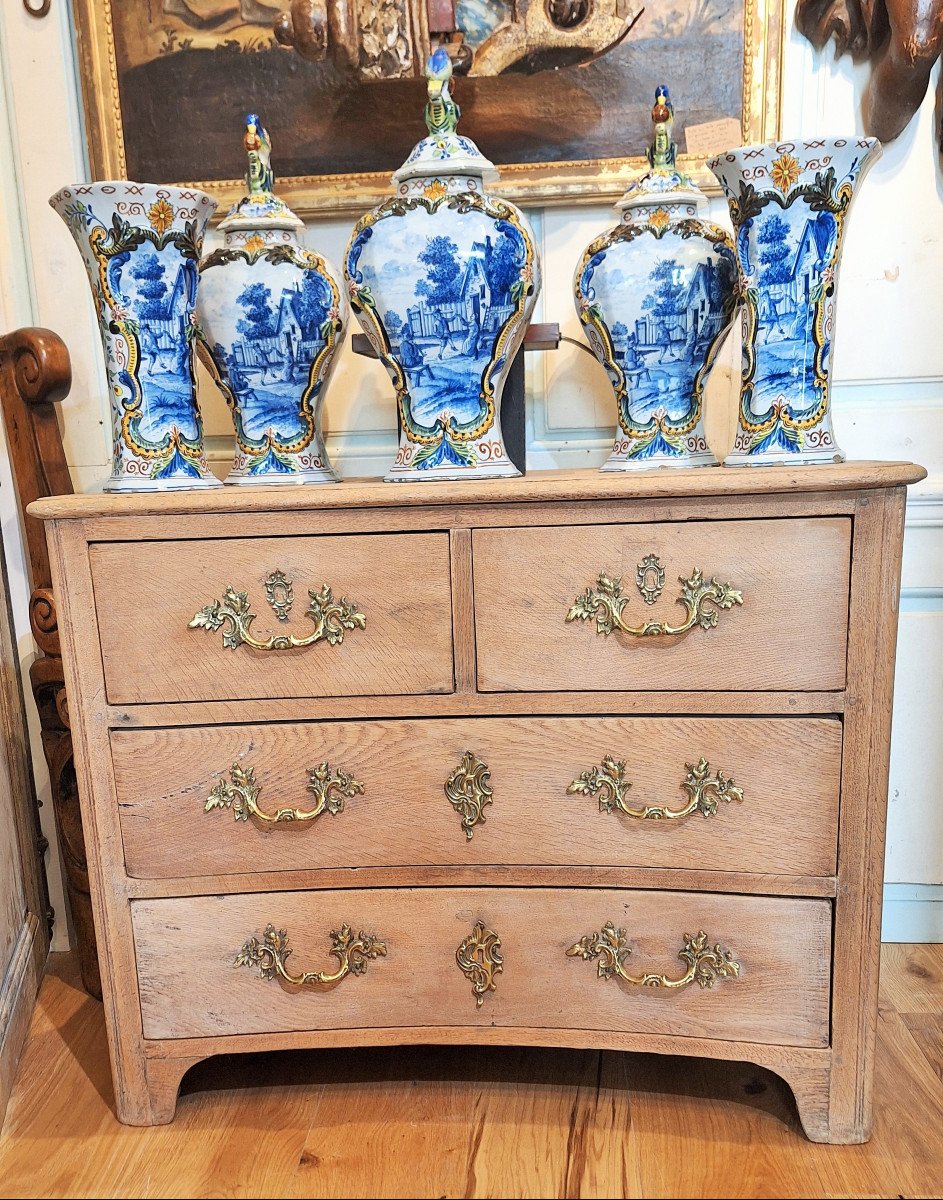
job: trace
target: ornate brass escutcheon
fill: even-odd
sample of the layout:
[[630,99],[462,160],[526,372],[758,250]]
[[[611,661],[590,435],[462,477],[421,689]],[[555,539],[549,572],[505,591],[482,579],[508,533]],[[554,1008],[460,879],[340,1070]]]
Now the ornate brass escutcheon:
[[667,622],[647,621],[637,627],[627,624],[622,615],[629,599],[622,594],[622,580],[600,572],[595,588],[589,588],[578,597],[566,616],[565,621],[596,619],[597,633],[608,637],[615,629],[634,637],[641,637],[683,634],[697,625],[706,630],[717,626],[718,612],[743,603],[742,592],[713,578],[706,584],[700,569],[694,569],[690,579],[678,577],[683,589],[676,601],[684,607],[686,615],[682,623],[674,626]]
[[349,974],[362,975],[366,972],[368,960],[384,956],[388,953],[386,943],[361,931],[355,937],[350,926],[345,924],[340,930],[331,932],[331,954],[338,959],[340,966],[336,972],[320,972],[312,971],[293,976],[287,969],[286,962],[292,952],[286,930],[277,930],[269,923],[261,939],[252,935],[234,960],[234,966],[258,967],[262,978],[271,980],[277,976],[294,986],[336,984]]
[[459,765],[449,776],[444,786],[446,796],[461,818],[461,825],[469,841],[473,836],[473,829],[476,824],[485,822],[484,807],[492,804],[493,790],[489,783],[490,773],[489,767],[470,751],[466,751]]
[[481,1008],[486,992],[496,990],[495,976],[503,972],[503,958],[500,952],[501,942],[499,936],[479,920],[474,927],[473,932],[461,942],[456,952],[457,965],[472,983],[472,991],[476,1001],[476,1007]]
[[654,604],[660,596],[663,590],[665,581],[665,572],[662,564],[655,554],[649,554],[637,565],[636,580],[637,587],[645,602],[650,605]]
[[627,803],[627,794],[632,785],[625,777],[626,762],[607,755],[601,765],[584,772],[566,788],[568,794],[599,795],[599,811],[609,813],[616,809],[633,818],[679,820],[699,811],[706,817],[716,814],[719,800],[743,802],[743,790],[719,770],[712,777],[709,762],[702,756],[696,766],[686,764],[687,773],[679,787],[688,794],[688,801],[683,807],[675,809],[660,805],[633,807]]
[[246,821],[251,816],[267,823],[298,822],[311,822],[325,812],[336,815],[344,811],[346,798],[364,794],[365,786],[341,769],[332,772],[328,762],[323,762],[308,771],[307,790],[313,794],[316,802],[312,809],[287,807],[278,809],[273,813],[264,812],[258,804],[262,786],[256,784],[253,767],[243,768],[237,762],[231,767],[229,780],[220,780],[213,788],[204,805],[205,813],[220,808],[231,808],[235,819]]
[[222,639],[224,647],[235,650],[241,643],[263,652],[309,646],[323,639],[333,646],[343,643],[345,630],[365,629],[366,617],[357,610],[356,603],[344,597],[335,602],[331,587],[325,584],[320,591],[309,590],[309,606],[304,615],[314,624],[314,631],[305,638],[292,635],[274,635],[264,640],[256,639],[251,632],[251,626],[256,616],[250,611],[247,593],[235,591],[230,585],[226,587],[222,601],[217,600],[198,611],[189,623],[188,628],[204,628],[214,632],[225,626]]
[[706,931],[700,930],[695,938],[684,933],[683,946],[678,956],[687,966],[685,973],[677,978],[670,978],[663,974],[648,973],[636,976],[627,973],[624,964],[632,951],[627,942],[625,929],[615,927],[612,922],[607,922],[598,933],[586,935],[566,950],[566,955],[586,960],[599,959],[597,970],[598,977],[606,980],[617,977],[632,985],[660,988],[677,989],[687,986],[696,981],[702,989],[712,987],[717,977],[738,977],[741,967],[732,957],[731,953],[718,944],[709,946]]
[[278,620],[283,622],[287,621],[292,607],[294,598],[292,581],[280,570],[275,570],[265,581],[266,597]]

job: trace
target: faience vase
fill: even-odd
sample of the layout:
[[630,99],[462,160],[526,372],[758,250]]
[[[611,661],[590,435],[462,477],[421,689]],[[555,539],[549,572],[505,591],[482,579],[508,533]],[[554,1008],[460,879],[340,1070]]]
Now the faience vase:
[[114,181],[64,187],[49,202],[67,224],[81,252],[95,300],[111,397],[113,432],[113,472],[104,491],[160,491],[220,486],[208,470],[204,452],[202,423],[196,400],[194,308],[203,235],[217,202],[197,189]]
[[427,135],[392,178],[398,193],[359,220],[352,234],[345,259],[345,275],[355,316],[393,380],[402,428],[400,445],[387,481],[475,478],[520,474],[507,455],[500,424],[501,397],[510,366],[523,339],[541,284],[535,241],[526,220],[514,205],[488,194],[484,183],[496,176],[493,166],[470,140],[456,133],[459,110],[448,92],[452,69],[448,54],[441,48],[428,59]]
[[847,220],[858,185],[881,153],[880,144],[873,138],[843,137],[744,147],[716,157],[708,163],[726,193],[735,230],[743,327],[743,349],[738,433],[726,465],[841,462],[845,458],[834,439],[830,406],[830,382],[839,265]]
[[668,466],[688,467],[718,465],[704,434],[703,391],[717,353],[730,330],[735,308],[736,263],[732,239],[722,228],[704,219],[707,201],[692,180],[676,168],[676,147],[671,138],[673,112],[667,88],[659,87],[653,112],[654,138],[648,153],[650,171],[632,182],[616,207],[623,214],[620,223],[588,245],[577,267],[574,286],[577,311],[591,348],[606,370],[616,397],[618,425],[613,449],[602,471],[626,471]]
[[211,360],[210,369],[232,412],[237,442],[234,464],[225,484],[337,482],[340,477],[329,460],[320,427],[326,390],[346,328],[349,312],[338,272],[323,258],[304,248],[300,237],[304,224],[274,193],[270,139],[255,113],[247,116],[245,144],[248,153],[247,192],[219,225],[225,244],[202,260],[198,310],[201,334]]

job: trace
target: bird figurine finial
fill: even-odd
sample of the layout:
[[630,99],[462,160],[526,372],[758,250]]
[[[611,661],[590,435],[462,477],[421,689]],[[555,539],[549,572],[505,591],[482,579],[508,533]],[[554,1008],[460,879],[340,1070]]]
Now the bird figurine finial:
[[269,136],[256,113],[249,113],[246,118],[246,128],[244,143],[248,156],[248,169],[245,179],[250,197],[272,194],[274,189],[274,174],[270,163],[271,145]]
[[455,132],[461,114],[459,107],[451,97],[449,89],[449,82],[453,73],[453,66],[447,51],[441,45],[429,57],[426,68],[428,101],[425,110],[425,118],[430,137],[441,137]]
[[654,136],[653,141],[647,152],[647,157],[653,172],[668,173],[674,171],[677,155],[677,147],[671,137],[674,114],[674,110],[667,85],[660,85],[656,88],[655,101],[651,114],[654,127]]

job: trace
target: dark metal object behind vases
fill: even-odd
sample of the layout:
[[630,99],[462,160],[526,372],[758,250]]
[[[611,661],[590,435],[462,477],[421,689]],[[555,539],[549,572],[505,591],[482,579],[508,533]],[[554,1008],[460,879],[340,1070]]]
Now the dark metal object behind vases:
[[927,90],[932,69],[943,52],[943,0],[797,0],[796,28],[819,50],[833,37],[838,55],[848,54],[857,62],[870,61],[872,72],[864,102],[865,129],[867,133],[888,143],[901,134],[921,105]]
[[0,393],[15,487],[24,525],[31,575],[30,619],[32,632],[42,654],[30,665],[30,682],[40,718],[42,743],[50,774],[52,799],[64,865],[66,891],[71,910],[83,985],[93,996],[102,997],[84,840],[78,799],[55,602],[51,589],[51,573],[42,522],[24,515],[27,504],[43,496],[70,494],[73,490],[54,405],[68,396],[72,378],[68,350],[57,334],[42,328],[24,328],[0,338]]

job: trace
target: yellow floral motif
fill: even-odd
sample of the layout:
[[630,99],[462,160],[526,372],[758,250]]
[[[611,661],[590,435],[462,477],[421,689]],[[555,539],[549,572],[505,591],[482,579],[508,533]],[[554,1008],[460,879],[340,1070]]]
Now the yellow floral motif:
[[447,194],[447,190],[445,184],[440,180],[436,179],[429,183],[424,189],[424,196],[432,200],[437,201]]
[[670,217],[668,212],[664,208],[659,208],[649,217],[649,223],[655,230],[660,232],[666,228],[670,223]]
[[162,236],[172,225],[174,218],[174,210],[165,198],[160,198],[151,205],[147,212],[148,220],[158,236]]
[[790,153],[785,152],[771,165],[771,177],[774,184],[785,196],[796,181],[800,173],[800,164]]
[[245,249],[252,254],[265,248],[265,242],[262,236],[256,233],[247,239],[245,245]]

